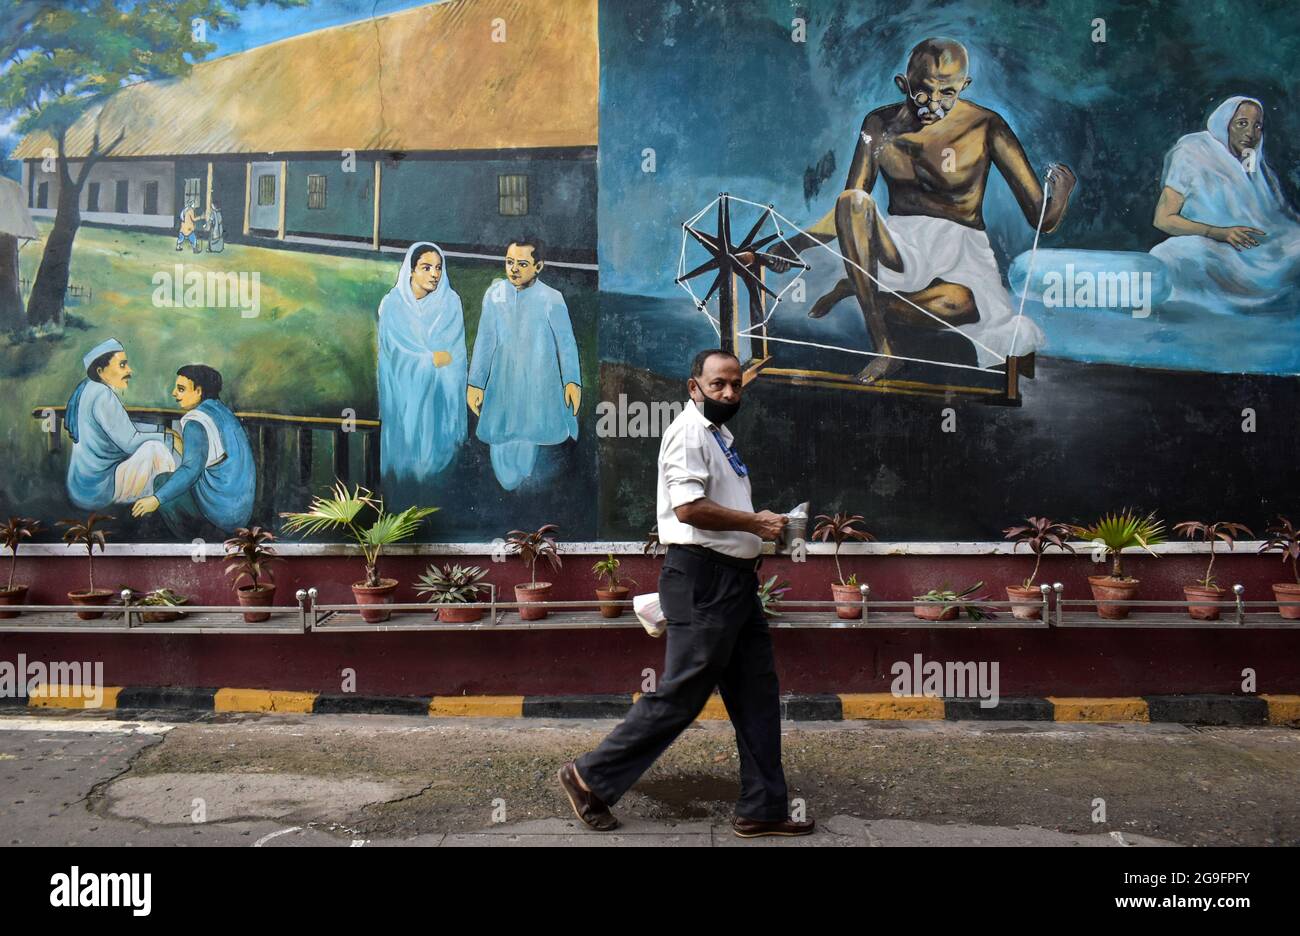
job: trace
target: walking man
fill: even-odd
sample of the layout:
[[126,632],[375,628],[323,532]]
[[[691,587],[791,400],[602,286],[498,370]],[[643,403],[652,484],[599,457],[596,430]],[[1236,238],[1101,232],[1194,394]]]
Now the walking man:
[[659,540],[668,546],[659,581],[660,604],[667,622],[666,664],[656,692],[642,694],[629,714],[595,749],[562,766],[558,778],[578,817],[591,828],[607,832],[620,824],[609,810],[702,710],[714,688],[718,687],[736,733],[741,769],[741,789],[732,826],[739,837],[811,834],[815,822],[790,819],[787,787],[781,761],[779,690],[770,634],[757,592],[762,539],[775,539],[787,522],[783,514],[753,510],[748,472],[725,425],[739,410],[743,386],[739,360],[727,351],[707,350],[695,356],[688,385],[691,400],[663,435],[658,462],[657,514]]

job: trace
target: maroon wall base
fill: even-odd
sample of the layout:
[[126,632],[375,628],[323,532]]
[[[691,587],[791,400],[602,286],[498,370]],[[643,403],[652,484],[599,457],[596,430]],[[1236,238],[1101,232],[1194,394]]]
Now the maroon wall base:
[[[170,635],[0,634],[0,660],[103,660],[106,685],[195,686],[341,691],[344,670],[353,670],[360,695],[550,695],[639,691],[643,669],[661,669],[664,645],[635,628],[606,631],[376,633],[279,635]],[[775,630],[774,637],[782,692],[888,692],[895,660],[998,662],[1001,696],[1122,696],[1187,693],[1240,693],[1244,668],[1255,670],[1260,693],[1300,693],[1300,632],[1293,630],[1233,630],[1229,624],[1212,630],[1098,629],[1002,630]],[[904,599],[941,585],[963,586],[983,579],[988,597],[1005,599],[1004,587],[1027,575],[1031,563],[1022,556],[956,557],[899,556],[843,558],[845,572],[855,571],[879,600]],[[96,558],[96,582],[105,587],[170,587],[203,604],[233,601],[219,560]],[[316,586],[322,602],[352,602],[348,586],[361,576],[355,559],[292,558],[278,566],[279,604],[292,604],[295,589]],[[1126,570],[1142,579],[1141,599],[1182,600],[1181,588],[1203,573],[1204,556],[1125,557]],[[32,603],[65,603],[64,591],[84,587],[85,559],[20,557],[18,579],[30,583]],[[1271,582],[1287,580],[1278,558],[1237,555],[1220,558],[1214,566],[1220,584],[1242,583],[1248,600],[1271,600]],[[834,566],[828,557],[816,556],[801,564],[781,558],[765,559],[762,575],[778,574],[792,583],[791,600],[829,599]],[[597,557],[574,555],[553,575],[556,599],[594,600],[590,566]],[[1097,569],[1085,557],[1045,559],[1041,581],[1062,581],[1066,597],[1089,598],[1086,576]],[[404,582],[396,600],[417,601],[409,586],[431,558],[400,557],[384,560],[383,572]],[[512,586],[526,577],[517,559],[502,565],[477,556],[505,600],[512,600]],[[659,561],[629,556],[623,566],[640,584],[633,592],[654,590]]]

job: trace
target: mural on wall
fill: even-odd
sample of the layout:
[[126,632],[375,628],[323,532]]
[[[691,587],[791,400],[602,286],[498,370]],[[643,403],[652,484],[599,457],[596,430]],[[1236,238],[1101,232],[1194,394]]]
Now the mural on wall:
[[[277,0],[251,6],[208,0],[166,30],[128,5],[112,31],[87,3],[25,8],[11,31],[17,53],[0,74],[16,130],[8,160],[39,236],[21,247],[0,352],[6,399],[0,509],[54,519],[92,510],[113,514],[117,541],[190,542],[300,509],[338,477],[380,492],[390,506],[439,505],[421,540],[487,542],[513,528],[559,523],[562,540],[641,539],[652,523],[657,438],[682,402],[687,364],[699,348],[725,345],[744,360],[748,392],[736,425],[762,506],[864,513],[881,540],[990,539],[1027,512],[1080,520],[1125,505],[1261,519],[1288,508],[1300,364],[1300,185],[1288,73],[1300,36],[1283,3],[1251,0],[1224,14],[1187,0],[1147,4],[963,0],[942,6],[842,0],[644,0],[389,0]],[[92,37],[57,57],[57,75],[20,67],[27,58],[66,48],[73,33]],[[1268,21],[1272,40],[1258,49],[1250,30]]]

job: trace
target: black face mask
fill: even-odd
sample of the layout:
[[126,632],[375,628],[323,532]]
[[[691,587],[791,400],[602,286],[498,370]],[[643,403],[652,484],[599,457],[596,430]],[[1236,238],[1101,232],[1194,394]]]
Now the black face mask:
[[708,396],[701,391],[704,400],[700,405],[701,410],[706,419],[715,424],[722,425],[735,416],[739,409],[741,404],[737,402],[729,404],[718,401]]

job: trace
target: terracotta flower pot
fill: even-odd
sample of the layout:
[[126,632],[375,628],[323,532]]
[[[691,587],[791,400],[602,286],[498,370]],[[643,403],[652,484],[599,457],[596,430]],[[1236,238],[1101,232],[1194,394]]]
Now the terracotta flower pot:
[[[1272,585],[1276,600],[1280,602],[1286,601],[1293,602],[1300,602],[1300,584],[1292,583],[1278,583]],[[1285,619],[1300,619],[1300,604],[1289,607],[1279,606],[1279,614]]]
[[1102,576],[1089,576],[1088,578],[1094,597],[1097,601],[1097,613],[1101,618],[1113,620],[1127,619],[1130,607],[1124,604],[1115,604],[1110,602],[1125,602],[1134,600],[1140,582],[1136,579],[1119,579],[1109,575]]
[[[530,584],[526,585],[522,584],[515,586],[516,602],[548,601],[553,583],[538,583],[535,587]],[[539,620],[548,617],[548,612],[545,607],[535,608],[520,607],[519,612],[521,620]]]
[[[363,583],[354,583],[351,587],[357,605],[379,606],[392,603],[392,596],[399,584],[396,579],[381,578],[379,586],[367,586]],[[374,609],[362,608],[360,612],[363,620],[368,623],[380,623],[389,620],[392,612],[379,608]]]
[[862,619],[862,593],[857,585],[844,585],[837,583],[832,583],[831,587],[836,606],[836,611],[838,618],[848,620]]
[[[0,589],[0,607],[8,605],[21,605],[26,603],[28,590],[28,586],[18,585],[10,589]],[[15,611],[0,611],[0,619],[8,619],[17,617],[22,613]]]
[[[1184,586],[1184,593],[1187,601],[1221,601],[1226,593],[1225,589],[1218,587],[1209,587],[1202,585],[1195,585],[1191,586]],[[1191,618],[1197,620],[1218,620],[1220,616],[1220,608],[1212,606],[1189,606],[1187,610]]]
[[[70,603],[77,605],[107,605],[113,598],[115,592],[105,589],[97,589],[84,591],[67,593]],[[88,620],[103,618],[104,610],[97,611],[79,611],[75,613],[79,619]]]
[[[630,589],[626,586],[618,586],[611,589],[596,589],[597,599],[611,601],[625,601]],[[615,604],[600,605],[600,610],[602,617],[611,619],[621,617],[623,610],[622,606]]]
[[142,623],[164,623],[176,621],[183,616],[183,612],[172,608],[158,608],[156,607],[152,610],[141,610],[138,615],[139,619]]
[[1012,586],[1006,586],[1007,595],[1012,604],[1012,614],[1014,618],[1022,620],[1041,620],[1043,604],[1041,591],[1038,587]]
[[446,606],[438,609],[438,620],[443,623],[472,623],[481,620],[484,610],[480,608],[467,608]]
[[[238,604],[245,607],[268,607],[273,605],[276,588],[274,584],[262,584],[255,587],[249,586],[242,586],[237,589]],[[246,623],[254,623],[266,621],[271,617],[270,612],[244,612],[243,617]]]
[[960,612],[960,604],[938,601],[926,601],[914,603],[914,616],[920,619],[930,621],[940,621],[951,620],[957,617]]

